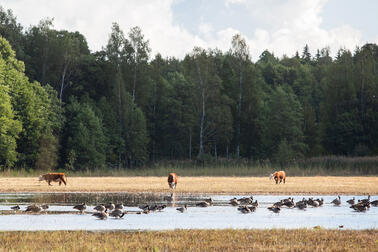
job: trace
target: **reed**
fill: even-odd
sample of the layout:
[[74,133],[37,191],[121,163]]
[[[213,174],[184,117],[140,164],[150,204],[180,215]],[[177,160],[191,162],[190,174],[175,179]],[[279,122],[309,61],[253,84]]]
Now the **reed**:
[[[217,160],[211,159],[202,162],[187,160],[165,160],[156,162],[133,168],[117,168],[110,166],[100,169],[93,169],[73,171],[56,170],[62,172],[66,172],[73,176],[95,177],[100,176],[164,176],[171,171],[175,171],[183,176],[266,176],[276,170],[284,170],[292,176],[373,176],[378,175],[378,156],[368,157],[323,156],[294,161],[284,166],[279,165],[269,161],[270,160],[257,161],[246,159],[227,159],[221,158]],[[33,177],[49,171],[41,171],[23,168],[21,169],[10,169],[0,172],[0,177]]]
[[184,230],[149,232],[124,232],[120,231],[106,232],[71,231],[7,232],[0,232],[0,250],[5,251],[129,251],[251,251],[377,251],[378,230],[370,230],[354,231],[350,230],[298,229],[294,230],[274,229],[272,230]]

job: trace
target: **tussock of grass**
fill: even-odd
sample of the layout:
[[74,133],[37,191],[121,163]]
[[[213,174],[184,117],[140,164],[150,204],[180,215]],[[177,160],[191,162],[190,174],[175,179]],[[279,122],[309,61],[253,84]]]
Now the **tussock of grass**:
[[272,230],[183,230],[156,232],[88,232],[84,231],[20,232],[0,232],[0,246],[3,251],[39,251],[43,250],[66,251],[133,251],[137,250],[150,251],[154,250],[161,251],[250,251],[354,251],[378,251],[378,230],[353,231],[349,230],[316,230],[302,229],[292,230],[274,229]]
[[[179,175],[178,185],[175,192],[180,193],[196,193],[231,194],[235,193],[250,194],[370,194],[374,195],[378,194],[378,177],[292,177],[289,175],[286,180],[286,184],[275,184],[275,182],[267,177],[187,177]],[[0,178],[0,192],[163,192],[167,193],[172,191],[168,188],[167,176],[160,177],[72,177],[68,176],[67,186],[60,186],[56,183],[51,183],[54,185],[49,187],[45,181],[39,182],[37,177],[31,178],[20,178],[16,177],[4,178]]]

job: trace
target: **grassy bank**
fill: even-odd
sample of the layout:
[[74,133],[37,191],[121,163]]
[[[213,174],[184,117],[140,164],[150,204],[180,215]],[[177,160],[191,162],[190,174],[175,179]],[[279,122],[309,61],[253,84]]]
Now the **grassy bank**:
[[[179,179],[177,187],[175,191],[178,193],[198,193],[231,194],[235,193],[244,194],[367,194],[378,195],[378,177],[332,177],[328,176],[310,177],[287,177],[285,184],[276,184],[267,177],[187,177],[179,175]],[[161,177],[74,177],[68,176],[68,181],[67,186],[58,186],[58,184],[53,182],[53,186],[48,186],[46,182],[39,182],[37,177],[0,177],[0,192],[121,192],[160,192],[167,193],[171,192],[167,183],[167,176]]]
[[[114,168],[109,167],[101,169],[92,169],[77,171],[69,171],[59,170],[59,171],[68,173],[72,176],[84,176],[86,177],[95,176],[164,176],[172,171],[184,176],[266,176],[276,170],[284,170],[291,176],[371,176],[378,175],[378,157],[354,157],[332,156],[326,156],[299,160],[283,166],[267,161],[256,161],[245,159],[230,159],[206,160],[202,162],[186,160],[161,161],[154,163],[150,163],[144,166],[133,168]],[[47,171],[38,171],[31,169],[14,169],[4,170],[0,172],[0,177],[31,177],[36,176]]]
[[0,249],[6,251],[39,251],[43,250],[64,251],[123,251],[128,250],[133,251],[137,250],[148,251],[237,251],[340,251],[378,251],[378,230],[353,231],[347,230],[311,230],[305,229],[289,230],[181,230],[158,232],[97,232],[75,231],[31,232],[0,232]]

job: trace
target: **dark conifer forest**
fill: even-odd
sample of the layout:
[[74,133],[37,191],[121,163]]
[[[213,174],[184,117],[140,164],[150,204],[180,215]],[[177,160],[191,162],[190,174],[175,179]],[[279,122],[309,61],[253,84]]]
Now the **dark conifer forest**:
[[313,56],[307,44],[293,56],[277,57],[269,51],[264,51],[259,58],[252,59],[245,39],[238,33],[233,37],[228,51],[195,47],[182,59],[152,55],[148,40],[138,26],[123,32],[116,22],[109,29],[108,42],[101,51],[91,52],[84,36],[78,32],[54,29],[52,20],[43,18],[37,26],[21,27],[11,10],[0,9],[0,169],[29,169],[46,170],[63,169],[69,171],[104,169],[135,169],[162,161],[189,160],[194,163],[221,160],[244,160],[258,162],[267,161],[284,165],[292,162],[326,156],[345,156],[349,157],[378,156],[378,45],[366,44],[351,51],[340,48],[335,57],[331,57],[330,48],[319,48]]

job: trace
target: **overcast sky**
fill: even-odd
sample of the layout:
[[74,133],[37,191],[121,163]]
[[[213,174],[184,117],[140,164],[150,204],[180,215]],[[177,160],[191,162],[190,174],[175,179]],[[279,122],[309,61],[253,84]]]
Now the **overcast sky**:
[[159,52],[164,56],[182,57],[196,46],[207,48],[218,48],[225,51],[230,48],[232,36],[237,33],[241,33],[247,41],[253,61],[256,61],[261,53],[266,49],[280,57],[284,54],[291,56],[297,51],[301,52],[305,44],[308,44],[312,53],[321,48],[329,46],[333,55],[342,47],[353,51],[356,46],[361,46],[367,42],[378,43],[378,0],[372,0],[194,0],[63,0],[0,0],[0,4],[5,9],[12,9],[18,21],[25,27],[38,24],[39,20],[47,17],[54,18],[54,28],[80,32],[84,34],[92,51],[100,50],[107,43],[112,22],[117,22],[126,35],[132,26],[140,26],[145,37],[149,40],[153,55]]

